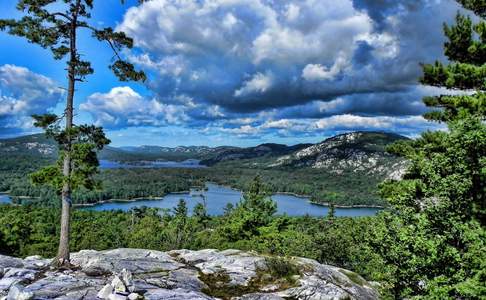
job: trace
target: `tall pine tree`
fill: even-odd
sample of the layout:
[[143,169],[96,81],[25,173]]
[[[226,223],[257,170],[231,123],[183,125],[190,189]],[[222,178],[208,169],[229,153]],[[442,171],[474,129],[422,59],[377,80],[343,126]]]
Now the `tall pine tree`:
[[99,163],[95,152],[101,149],[110,142],[105,136],[102,128],[88,125],[74,125],[74,109],[73,104],[77,82],[85,82],[86,76],[94,72],[90,62],[82,59],[82,54],[78,47],[78,36],[80,30],[88,30],[95,39],[106,43],[112,50],[114,54],[112,63],[109,67],[121,81],[136,80],[145,80],[145,74],[135,70],[134,66],[123,59],[120,55],[120,51],[124,48],[131,48],[134,41],[122,32],[116,32],[110,27],[100,29],[90,23],[91,13],[94,4],[94,0],[18,0],[17,9],[26,15],[19,20],[9,19],[0,20],[0,30],[6,30],[10,34],[26,38],[28,41],[51,51],[55,59],[66,61],[68,82],[66,104],[64,114],[60,116],[50,114],[33,116],[35,120],[35,125],[45,129],[48,136],[52,137],[58,142],[60,154],[57,164],[44,168],[32,175],[33,182],[37,184],[48,184],[54,187],[61,195],[62,207],[60,239],[58,253],[54,263],[59,266],[69,266],[70,255],[69,248],[70,215],[71,205],[71,194],[73,190],[82,186],[91,189],[95,188],[98,184],[93,177],[98,170]]
[[444,95],[424,98],[424,103],[432,109],[424,117],[430,120],[447,124],[448,131],[425,132],[420,138],[410,142],[401,142],[392,146],[390,151],[410,159],[410,166],[402,181],[387,181],[381,188],[382,195],[393,205],[394,212],[381,215],[386,225],[377,234],[379,242],[375,247],[388,264],[390,272],[390,285],[394,298],[470,299],[485,299],[486,295],[486,133],[486,0],[463,0],[458,2],[477,15],[479,20],[476,24],[471,17],[458,13],[454,26],[443,25],[447,41],[444,46],[449,62],[445,64],[440,62],[423,65],[423,76],[420,83],[464,92],[459,95]]

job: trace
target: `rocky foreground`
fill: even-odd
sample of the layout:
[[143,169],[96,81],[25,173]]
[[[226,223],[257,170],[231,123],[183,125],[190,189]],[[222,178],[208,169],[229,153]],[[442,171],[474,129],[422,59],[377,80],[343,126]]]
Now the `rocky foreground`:
[[378,294],[374,286],[355,273],[335,267],[321,264],[313,260],[301,258],[273,258],[236,250],[219,251],[210,249],[198,251],[181,250],[165,252],[137,249],[117,249],[105,251],[86,250],[72,254],[72,263],[80,268],[76,270],[55,271],[48,268],[50,260],[34,257],[22,259],[0,255],[0,299],[14,300],[47,299],[112,299],[116,300],[157,299],[187,300],[208,299],[272,300],[283,299],[378,299]]

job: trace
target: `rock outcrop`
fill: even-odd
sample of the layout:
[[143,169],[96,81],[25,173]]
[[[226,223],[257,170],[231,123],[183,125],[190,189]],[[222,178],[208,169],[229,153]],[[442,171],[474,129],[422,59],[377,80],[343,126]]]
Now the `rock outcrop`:
[[328,265],[323,265],[313,260],[301,258],[282,258],[268,257],[249,252],[234,250],[219,251],[210,249],[197,251],[181,250],[165,252],[137,249],[117,249],[104,251],[85,250],[72,254],[72,263],[79,267],[75,270],[54,271],[49,268],[49,260],[38,257],[30,257],[22,259],[0,255],[0,299],[13,300],[48,299],[131,299],[170,299],[174,300],[219,299],[261,300],[294,299],[378,299],[378,293],[374,285],[353,272]]

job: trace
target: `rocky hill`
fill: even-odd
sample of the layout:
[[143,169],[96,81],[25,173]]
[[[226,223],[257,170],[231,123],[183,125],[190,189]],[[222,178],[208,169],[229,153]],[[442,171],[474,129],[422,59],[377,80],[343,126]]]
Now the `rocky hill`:
[[397,141],[407,139],[403,136],[395,134],[382,132],[353,132],[335,136],[316,144],[301,144],[293,146],[266,144],[251,148],[237,149],[222,152],[210,159],[201,162],[210,165],[230,165],[254,168],[277,169],[289,169],[293,170],[309,168],[328,173],[339,175],[348,172],[376,175],[382,177],[399,178],[406,167],[406,161],[386,152],[386,147]]
[[117,249],[105,251],[86,250],[72,254],[72,263],[79,267],[75,270],[53,271],[48,266],[49,260],[38,257],[29,257],[22,259],[0,255],[0,299],[13,300],[48,299],[106,299],[123,300],[148,299],[194,300],[225,299],[256,300],[301,299],[379,299],[376,285],[365,280],[356,273],[332,266],[320,264],[313,260],[301,258],[286,258],[268,257],[236,250],[219,251],[215,250],[202,250],[198,251],[180,250],[164,252],[136,249]]
[[227,161],[242,160],[252,159],[256,158],[261,159],[261,158],[270,159],[284,155],[290,154],[310,146],[313,144],[300,144],[292,146],[289,146],[281,144],[268,143],[266,144],[262,144],[254,147],[242,148],[229,148],[221,147],[212,152],[207,154],[208,158],[201,161],[201,163],[210,166],[223,162]]
[[376,174],[381,174],[404,169],[404,161],[386,152],[386,147],[396,141],[408,139],[404,137],[396,134],[376,132],[354,132],[336,136],[319,143],[295,152],[289,155],[280,157],[270,166],[274,167],[310,167],[316,169],[325,169],[330,172],[340,174],[347,170],[351,170],[355,172],[363,171]]
[[15,138],[7,139],[0,139],[0,154],[9,156],[14,155],[21,155],[37,157],[38,156],[47,158],[51,157],[55,157],[57,154],[57,148],[54,141],[46,138],[44,134],[34,134],[36,135],[23,136]]
[[[99,159],[118,161],[144,161],[159,160],[180,161],[190,159],[201,160],[201,164],[212,166],[216,165],[255,168],[295,169],[310,168],[334,174],[341,174],[347,171],[359,172],[387,177],[399,177],[405,168],[405,162],[385,151],[386,146],[396,141],[407,138],[396,134],[380,132],[354,132],[340,135],[330,138],[316,144],[299,144],[291,146],[269,143],[247,148],[224,146],[215,148],[200,146],[182,146],[173,148],[154,146],[126,147],[117,148],[113,147],[106,147],[99,155]],[[53,141],[45,138],[42,134],[0,140],[0,153],[6,156],[52,159],[57,156],[57,148]]]

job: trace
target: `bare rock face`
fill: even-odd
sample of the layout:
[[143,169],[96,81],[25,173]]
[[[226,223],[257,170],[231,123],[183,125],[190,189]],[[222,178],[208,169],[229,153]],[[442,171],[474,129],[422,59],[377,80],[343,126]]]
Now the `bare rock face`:
[[48,268],[49,261],[38,257],[22,259],[0,256],[0,299],[15,300],[48,299],[84,299],[157,300],[161,299],[184,300],[199,300],[218,299],[251,300],[304,299],[309,300],[334,299],[379,299],[378,293],[372,285],[355,273],[335,267],[321,264],[313,260],[301,258],[284,258],[268,257],[249,252],[234,250],[219,251],[210,249],[197,251],[181,250],[166,252],[138,249],[116,249],[105,251],[87,250],[72,254],[72,263],[80,268],[73,271],[53,271]]

